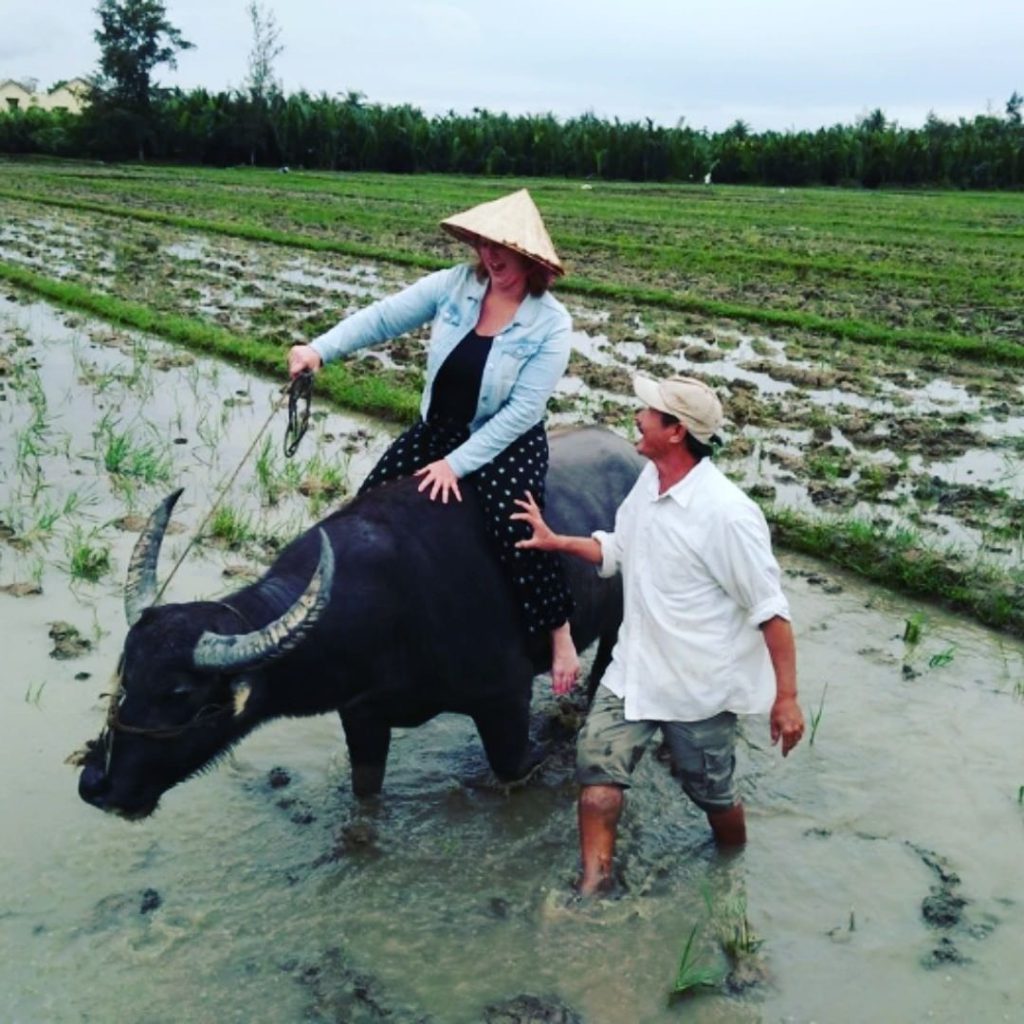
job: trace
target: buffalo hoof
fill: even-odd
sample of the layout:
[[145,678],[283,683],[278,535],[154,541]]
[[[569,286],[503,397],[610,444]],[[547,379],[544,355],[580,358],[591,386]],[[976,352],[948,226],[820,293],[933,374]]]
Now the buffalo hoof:
[[530,748],[517,768],[511,772],[501,772],[495,769],[495,774],[502,784],[509,786],[520,785],[527,783],[535,776],[544,765],[550,753],[549,747],[537,745]]
[[357,798],[362,799],[374,797],[380,794],[383,788],[385,765],[352,765],[351,784],[353,793]]

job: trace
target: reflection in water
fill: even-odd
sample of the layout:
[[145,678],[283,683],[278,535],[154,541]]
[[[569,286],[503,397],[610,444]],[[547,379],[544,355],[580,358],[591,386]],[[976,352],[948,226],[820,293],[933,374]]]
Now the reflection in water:
[[[135,346],[96,323],[71,328],[44,306],[0,306],[2,351],[13,367],[4,380],[1,518],[22,546],[0,546],[0,584],[39,578],[42,596],[0,594],[8,662],[0,698],[0,735],[5,753],[0,856],[0,1020],[56,1022],[380,1020],[477,1024],[490,1006],[529,994],[566,1006],[587,1022],[763,1021],[1013,1020],[1024,997],[1017,956],[1024,938],[1019,740],[1024,653],[1019,645],[930,610],[913,647],[904,643],[905,622],[920,608],[784,555],[798,638],[803,706],[821,713],[815,740],[782,762],[760,718],[745,722],[738,775],[748,814],[750,845],[729,860],[714,851],[703,815],[686,801],[657,757],[646,756],[628,798],[618,849],[627,889],[620,899],[578,907],[566,900],[577,867],[572,751],[567,745],[527,787],[508,791],[492,784],[473,728],[456,715],[396,734],[383,798],[361,806],[351,796],[339,721],[330,716],[274,724],[248,739],[214,771],[172,790],[154,818],[135,826],[101,815],[77,799],[75,775],[60,763],[102,720],[104,691],[125,631],[119,588],[134,535],[113,525],[125,512],[146,511],[178,482],[186,484],[185,531],[168,539],[167,559],[175,559],[268,412],[278,386],[207,361],[156,371],[151,364],[166,347],[150,338]],[[258,538],[302,528],[315,514],[278,463],[246,474],[229,499]],[[388,438],[371,423],[329,413],[299,451],[302,461],[342,457],[351,480],[359,480]],[[233,549],[202,543],[175,578],[170,600],[215,595],[232,586],[225,568],[259,569],[260,540]],[[719,989],[670,1007],[669,996],[688,936],[700,964],[725,976],[733,967],[726,949],[744,936],[753,953],[734,995]],[[115,478],[105,469],[101,439],[119,431],[166,441],[172,479]],[[69,581],[68,548],[77,527],[108,548],[113,571],[95,583]],[[54,621],[69,621],[95,643],[78,660],[53,660],[48,632]],[[536,728],[545,729],[559,710],[543,678],[536,686]],[[44,507],[60,512],[48,526],[40,520]],[[237,391],[248,401],[223,405]]]

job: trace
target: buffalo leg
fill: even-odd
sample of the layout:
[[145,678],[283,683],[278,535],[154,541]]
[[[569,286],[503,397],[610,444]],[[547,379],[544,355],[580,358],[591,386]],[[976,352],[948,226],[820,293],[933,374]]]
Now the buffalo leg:
[[527,775],[537,759],[531,758],[529,744],[529,701],[505,702],[491,704],[472,715],[490,765],[496,776],[504,782],[514,781]]
[[389,726],[372,719],[360,716],[347,716],[342,713],[341,717],[349,752],[351,765],[351,784],[354,795],[359,798],[369,797],[379,794],[382,790],[391,735]]

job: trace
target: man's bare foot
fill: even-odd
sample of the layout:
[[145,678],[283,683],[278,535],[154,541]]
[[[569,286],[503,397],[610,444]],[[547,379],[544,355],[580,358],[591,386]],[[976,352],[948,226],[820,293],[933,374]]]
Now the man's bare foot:
[[552,646],[552,665],[551,672],[553,692],[558,696],[566,694],[575,686],[580,674],[580,661],[572,638],[568,620],[551,632]]

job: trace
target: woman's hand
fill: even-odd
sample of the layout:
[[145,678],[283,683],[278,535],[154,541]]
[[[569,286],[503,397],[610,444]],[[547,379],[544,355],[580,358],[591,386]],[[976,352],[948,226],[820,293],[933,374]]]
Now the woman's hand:
[[323,367],[323,361],[318,352],[309,345],[301,344],[292,347],[288,354],[288,372],[291,379],[295,378],[301,373],[308,370],[314,373]]
[[541,511],[530,491],[526,491],[526,499],[514,499],[514,503],[525,511],[511,514],[510,519],[527,522],[533,532],[532,537],[517,542],[515,547],[525,549],[534,548],[540,550],[554,550],[558,548],[557,537],[546,523],[542,517]]
[[430,491],[428,496],[433,502],[440,492],[442,503],[447,504],[451,492],[460,503],[462,499],[458,484],[458,478],[444,458],[436,461],[417,471],[413,475],[424,478],[417,491],[422,492],[429,487]]

